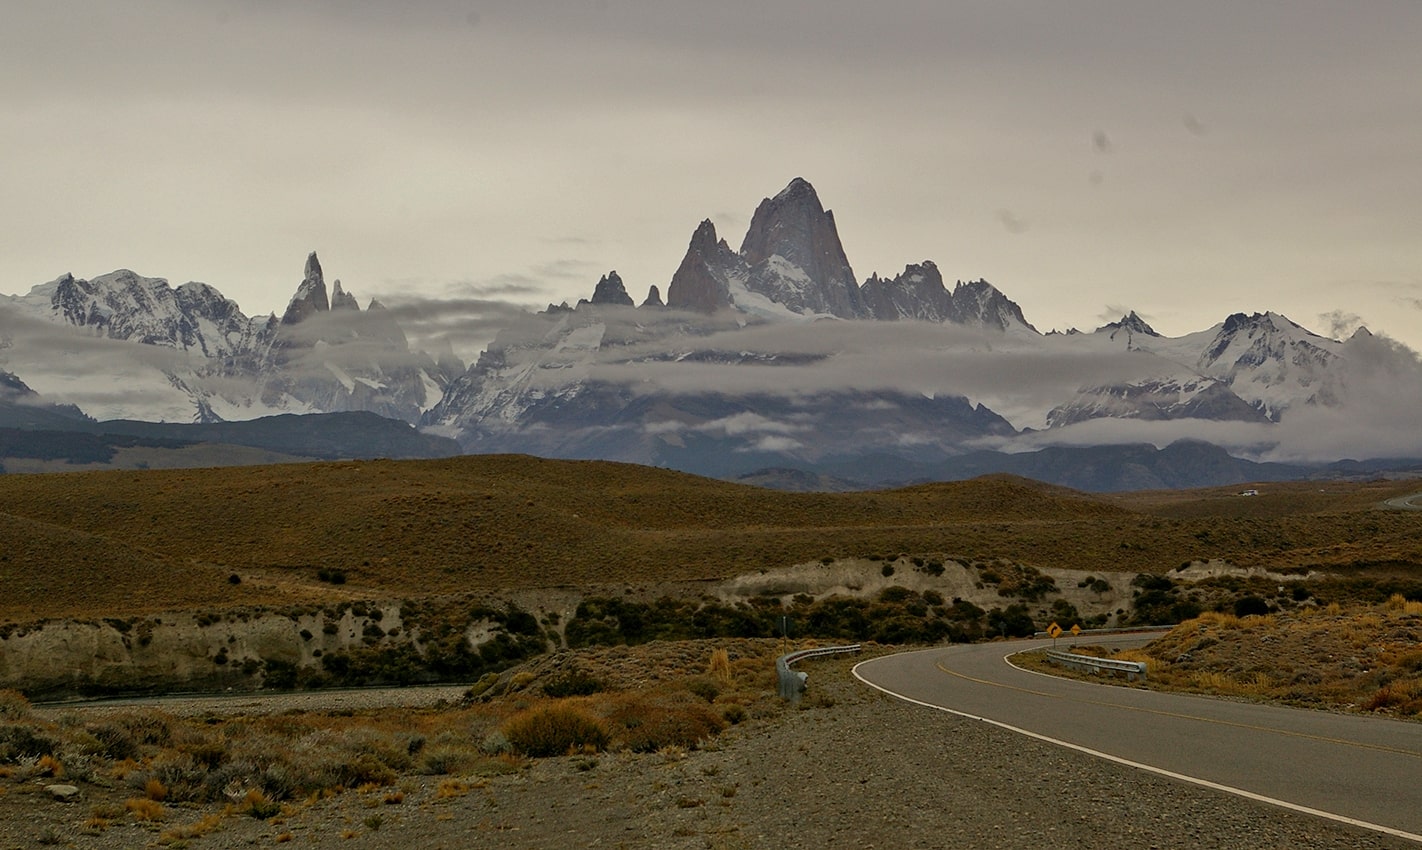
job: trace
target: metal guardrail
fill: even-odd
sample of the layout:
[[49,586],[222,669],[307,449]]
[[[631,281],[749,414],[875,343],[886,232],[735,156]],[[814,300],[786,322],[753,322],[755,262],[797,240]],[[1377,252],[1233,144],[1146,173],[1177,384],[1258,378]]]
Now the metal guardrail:
[[1076,654],[1049,649],[1045,654],[1051,663],[1059,663],[1070,669],[1088,671],[1095,673],[1104,670],[1125,673],[1128,681],[1134,681],[1139,677],[1142,681],[1147,678],[1147,662],[1123,661]]
[[802,650],[777,657],[776,666],[779,683],[779,696],[793,702],[798,700],[805,689],[808,676],[803,672],[791,670],[791,665],[805,659],[838,654],[860,652],[861,644],[854,644]]

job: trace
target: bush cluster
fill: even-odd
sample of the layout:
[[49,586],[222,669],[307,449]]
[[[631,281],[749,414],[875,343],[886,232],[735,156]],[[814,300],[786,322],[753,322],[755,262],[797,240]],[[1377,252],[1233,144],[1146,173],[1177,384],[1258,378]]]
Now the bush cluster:
[[937,591],[920,592],[894,585],[867,599],[837,596],[819,600],[806,596],[796,597],[787,605],[774,598],[760,598],[735,606],[708,599],[696,600],[662,599],[649,603],[613,598],[589,598],[580,603],[564,634],[570,647],[645,643],[652,640],[676,640],[733,637],[776,637],[781,616],[789,618],[792,631],[825,639],[880,642],[889,644],[975,641],[990,633],[987,611],[959,598],[947,603]]
[[503,725],[502,732],[509,742],[517,751],[533,757],[545,757],[580,752],[595,752],[606,748],[611,739],[606,723],[584,709],[566,702],[558,702],[528,709],[512,717]]

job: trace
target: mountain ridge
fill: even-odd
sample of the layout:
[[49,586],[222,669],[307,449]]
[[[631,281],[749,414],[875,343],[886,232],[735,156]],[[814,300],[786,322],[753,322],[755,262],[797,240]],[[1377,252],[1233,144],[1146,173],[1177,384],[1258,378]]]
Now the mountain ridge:
[[[68,404],[98,418],[217,423],[275,415],[366,411],[457,440],[466,452],[521,451],[553,457],[603,457],[732,476],[758,468],[812,466],[840,457],[893,456],[928,467],[977,451],[1028,449],[1063,433],[1104,446],[1144,440],[1165,448],[1184,435],[1204,435],[1259,459],[1285,440],[1327,432],[1294,424],[1311,418],[1369,420],[1359,400],[1377,402],[1376,374],[1415,380],[1419,370],[1404,354],[1380,364],[1387,352],[1362,330],[1346,342],[1319,336],[1277,313],[1232,314],[1211,328],[1174,338],[1162,336],[1133,310],[1091,333],[1041,334],[1012,299],[983,277],[947,285],[937,261],[908,262],[900,274],[857,281],[830,211],[809,182],[799,177],[758,204],[737,252],[707,218],[695,226],[684,257],[664,288],[652,283],[639,307],[616,270],[601,275],[589,297],[512,318],[469,365],[412,348],[406,322],[373,298],[365,311],[337,279],[329,290],[316,252],[308,255],[300,283],[281,316],[247,317],[213,286],[193,282],[178,287],[122,269],[84,282],[68,274],[0,303],[0,365],[33,392],[16,403],[37,411],[44,403]],[[89,352],[92,375],[43,354],[58,344]],[[1404,437],[1376,450],[1390,456],[1422,452]],[[1355,456],[1354,446],[1311,448],[1314,456]]]

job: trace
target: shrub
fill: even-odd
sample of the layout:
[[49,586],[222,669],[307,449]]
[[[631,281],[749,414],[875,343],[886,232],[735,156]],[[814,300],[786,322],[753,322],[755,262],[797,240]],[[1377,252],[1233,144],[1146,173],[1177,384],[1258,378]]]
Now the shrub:
[[720,693],[720,686],[714,681],[708,678],[698,678],[688,680],[685,686],[688,691],[709,703],[714,701]]
[[139,746],[166,747],[172,742],[172,724],[169,717],[160,713],[148,713],[127,713],[114,716],[112,722],[126,729],[133,742]]
[[526,710],[515,715],[504,724],[503,731],[512,746],[518,751],[530,756],[541,757],[560,755],[573,751],[600,750],[606,748],[611,738],[604,723],[584,710],[565,703],[555,703]]
[[263,663],[263,678],[262,687],[267,688],[285,690],[295,688],[297,681],[297,668],[294,663],[273,659],[266,659]]
[[53,753],[59,746],[59,742],[27,724],[0,724],[0,763],[13,763],[22,758],[36,759]]
[[576,696],[586,696],[604,690],[604,684],[598,679],[584,671],[575,669],[568,672],[543,684],[543,691],[549,696],[555,698],[562,698]]
[[1258,596],[1250,595],[1239,598],[1234,604],[1233,609],[1236,617],[1257,616],[1267,615],[1269,611],[1268,603]]
[[0,720],[13,720],[17,721],[29,719],[31,713],[30,704],[23,694],[14,690],[0,690]]
[[121,761],[125,759],[136,759],[139,755],[139,748],[128,728],[121,724],[113,722],[102,722],[88,726],[86,730],[95,740],[95,754],[114,761]]
[[609,721],[613,724],[619,743],[636,752],[655,752],[670,747],[691,748],[719,733],[724,728],[725,720],[706,703],[683,698],[669,697],[639,696],[626,699],[609,714]]
[[277,816],[281,810],[279,802],[269,799],[259,789],[251,789],[242,800],[242,805],[236,810],[240,813],[258,819],[265,820]]

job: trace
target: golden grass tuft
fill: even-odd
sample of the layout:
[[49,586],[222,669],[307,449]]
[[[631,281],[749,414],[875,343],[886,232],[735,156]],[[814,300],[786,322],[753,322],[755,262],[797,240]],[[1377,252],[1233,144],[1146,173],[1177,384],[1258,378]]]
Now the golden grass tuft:
[[717,682],[724,686],[729,686],[733,679],[732,668],[728,651],[724,648],[716,648],[711,655],[708,670],[711,677]]
[[1422,615],[1422,601],[1409,600],[1401,594],[1393,593],[1386,601],[1383,606],[1384,610],[1390,614],[1408,616]]
[[159,837],[159,844],[168,844],[185,841],[202,837],[220,828],[224,817],[220,814],[215,813],[207,815],[195,822],[187,824],[176,825],[162,831]]
[[124,802],[125,810],[132,814],[135,819],[141,821],[162,821],[166,815],[164,807],[156,801],[145,798],[132,798]]

